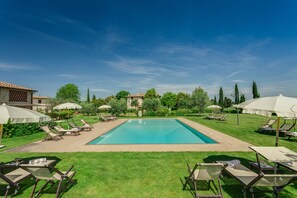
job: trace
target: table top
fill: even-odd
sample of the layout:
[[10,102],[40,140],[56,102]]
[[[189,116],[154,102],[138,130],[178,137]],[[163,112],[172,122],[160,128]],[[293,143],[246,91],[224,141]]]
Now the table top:
[[251,146],[250,149],[251,149],[263,157],[270,162],[288,162],[297,161],[297,153],[285,147],[261,147]]
[[13,162],[4,163],[0,164],[0,167],[47,167],[55,165],[56,161],[57,160],[47,160],[46,163],[33,164],[29,164],[28,162],[20,160],[21,161],[16,162],[12,161]]

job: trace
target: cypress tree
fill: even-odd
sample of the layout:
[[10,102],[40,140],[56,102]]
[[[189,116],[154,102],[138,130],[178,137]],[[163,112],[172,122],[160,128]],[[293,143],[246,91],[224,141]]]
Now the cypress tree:
[[254,81],[253,80],[252,88],[253,98],[260,98],[260,95],[258,91],[256,82]]
[[215,95],[214,98],[214,105],[217,105],[217,100]]
[[219,101],[218,102],[219,106],[224,107],[224,96],[222,87],[220,87],[219,94]]
[[87,90],[87,101],[89,104],[90,100],[90,96],[89,87]]
[[245,96],[246,95],[242,94],[240,96],[240,103],[247,101],[246,100]]
[[239,93],[238,86],[239,85],[235,84],[235,95],[234,93],[235,100],[235,104],[239,104],[240,98],[239,97]]
[[96,100],[96,98],[95,94],[93,94],[92,99],[92,101]]

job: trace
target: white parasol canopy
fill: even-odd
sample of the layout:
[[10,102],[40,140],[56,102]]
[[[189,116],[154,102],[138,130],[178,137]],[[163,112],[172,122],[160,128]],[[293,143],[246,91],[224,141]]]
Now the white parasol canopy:
[[51,120],[50,117],[35,111],[27,109],[15,107],[7,105],[5,103],[1,105],[0,106],[0,145],[1,143],[3,127],[3,124],[7,124],[10,120],[11,123],[22,123],[41,122],[49,121]]
[[222,107],[218,105],[211,105],[206,108],[208,109],[214,110],[218,110],[222,109]]
[[97,108],[100,109],[110,109],[112,107],[108,105],[103,105]]
[[296,118],[297,114],[297,98],[290,97],[286,97],[282,95],[278,95],[280,96],[269,97],[265,97],[249,100],[243,103],[238,104],[238,107],[243,109],[243,113],[254,114],[269,116],[270,117],[272,113],[276,113],[278,117],[277,127],[276,138],[276,146],[278,145],[279,129],[280,121],[280,117],[285,117]]
[[75,103],[72,103],[68,102],[66,103],[65,103],[58,105],[54,107],[53,108],[53,109],[58,110],[73,109],[79,109],[83,108],[79,105]]

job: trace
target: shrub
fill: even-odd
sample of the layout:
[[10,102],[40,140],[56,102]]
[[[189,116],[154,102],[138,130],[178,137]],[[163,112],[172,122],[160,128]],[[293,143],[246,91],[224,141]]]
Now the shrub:
[[40,132],[40,126],[44,124],[40,123],[30,123],[12,124],[8,123],[8,124],[3,125],[3,136],[1,137],[6,138],[17,137],[22,136],[29,135]]
[[177,115],[177,111],[176,110],[172,110],[169,114],[169,116],[176,116]]
[[156,116],[156,113],[153,111],[145,111],[144,116]]
[[157,109],[156,114],[158,116],[167,116],[169,112],[170,111],[166,108],[159,108],[161,109]]
[[[228,107],[230,108],[224,108],[223,112],[228,113],[237,113],[237,112],[236,108],[232,107]],[[240,112],[240,111],[239,110],[239,112]]]
[[179,116],[183,116],[188,113],[191,113],[191,110],[187,109],[179,109],[176,111],[176,115]]

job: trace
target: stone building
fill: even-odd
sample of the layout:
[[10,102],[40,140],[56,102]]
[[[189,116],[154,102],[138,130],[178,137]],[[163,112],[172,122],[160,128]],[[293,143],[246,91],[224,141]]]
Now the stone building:
[[49,111],[50,107],[49,101],[49,97],[45,96],[37,96],[33,95],[33,110],[45,113]]
[[[127,108],[130,109],[137,109],[142,107],[143,99],[144,101],[144,95],[146,94],[135,94],[133,95],[128,95],[127,98]],[[138,102],[138,106],[135,106],[137,107],[131,105],[131,104],[133,100],[137,100]]]
[[7,105],[25,108],[30,109],[32,109],[33,99],[33,93],[36,92],[35,90],[21,86],[5,82],[1,81],[0,82],[0,104],[6,103]]

